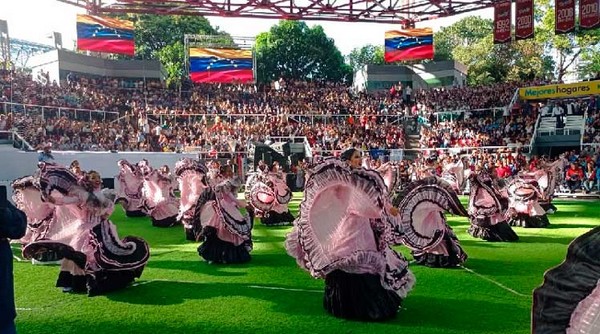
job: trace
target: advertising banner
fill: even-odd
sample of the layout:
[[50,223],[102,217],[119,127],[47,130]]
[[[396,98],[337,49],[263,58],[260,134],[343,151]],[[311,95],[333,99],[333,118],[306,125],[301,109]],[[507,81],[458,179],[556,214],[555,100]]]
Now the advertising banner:
[[520,98],[526,100],[538,100],[556,98],[565,98],[600,94],[600,80],[591,81],[568,84],[560,84],[522,88],[519,89]]

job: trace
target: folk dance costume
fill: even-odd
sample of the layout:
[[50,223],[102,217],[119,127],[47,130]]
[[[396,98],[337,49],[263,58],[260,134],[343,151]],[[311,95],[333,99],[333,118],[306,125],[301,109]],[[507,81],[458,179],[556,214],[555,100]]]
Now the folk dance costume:
[[160,227],[172,227],[179,223],[177,219],[179,211],[179,203],[173,192],[173,180],[166,174],[158,170],[152,170],[145,178],[143,188],[143,194],[145,210],[151,217],[153,226]]
[[202,243],[198,248],[199,255],[210,263],[244,263],[250,261],[251,257],[252,244],[251,233],[253,221],[252,210],[248,210],[248,214],[242,215],[240,209],[244,204],[237,200],[237,193],[241,185],[235,178],[223,178],[218,184],[212,185],[204,190],[197,201],[193,225],[197,231],[201,229],[200,239]]
[[[32,176],[27,176],[14,180],[11,184],[13,191],[12,197],[16,207],[25,213],[27,218],[27,225],[26,234],[19,240],[23,247],[32,242],[39,240],[50,239],[58,232],[57,228],[57,224],[54,224],[55,216],[55,205],[51,203],[42,201],[41,193],[34,183],[36,179]],[[59,260],[60,256],[51,252],[47,252],[33,257],[33,260],[41,262],[51,262]]]
[[253,208],[256,215],[261,217],[261,223],[268,226],[287,225],[291,224],[295,220],[289,209],[288,204],[292,197],[292,192],[282,178],[281,173],[265,172],[260,170],[253,174],[247,179],[245,195],[247,201]]
[[539,200],[539,204],[548,214],[552,214],[557,211],[557,207],[552,202],[556,189],[562,181],[565,171],[564,165],[566,160],[564,157],[542,167],[546,175],[541,175],[539,179],[537,180],[540,187],[542,196]]
[[201,194],[209,187],[206,178],[209,169],[201,162],[187,158],[177,161],[174,171],[179,185],[180,197],[179,213],[177,219],[183,224],[187,241],[197,241],[201,232],[201,226],[194,227],[194,218],[196,214],[197,203]]
[[442,171],[441,179],[448,183],[456,193],[456,194],[460,194],[463,188],[465,180],[465,170],[463,162],[459,159],[458,161],[450,163],[445,164]]
[[57,205],[55,224],[61,227],[60,231],[49,240],[39,240],[29,243],[23,250],[24,257],[29,258],[48,252],[59,254],[63,259],[56,287],[62,287],[64,291],[85,292],[92,296],[123,288],[141,275],[149,257],[148,245],[144,240],[136,237],[127,237],[121,240],[117,234],[116,227],[108,219],[114,208],[114,195],[100,189],[101,179],[97,173],[90,172],[90,177],[84,185],[78,184],[76,176],[64,168],[54,165],[46,164],[41,166],[37,179],[43,199],[51,202]]
[[515,179],[508,185],[507,189],[509,197],[509,209],[508,213],[510,217],[509,225],[530,228],[530,227],[537,228],[547,227],[549,225],[549,221],[546,215],[546,211],[542,208],[538,202],[538,199],[542,196],[538,189],[538,183],[534,181],[527,182],[522,179]]
[[546,272],[543,285],[535,290],[533,294],[532,319],[532,334],[552,334],[556,333],[579,334],[595,334],[600,333],[600,288],[600,243],[600,227],[597,227],[575,239],[569,246],[565,261],[560,265]]
[[146,214],[143,203],[142,191],[144,179],[139,166],[133,165],[126,160],[118,160],[119,171],[117,178],[119,182],[119,190],[117,196],[117,202],[120,202],[125,212],[127,217],[141,217],[146,216]]
[[404,191],[404,195],[398,206],[399,211],[398,226],[397,230],[402,244],[410,248],[415,261],[419,264],[431,267],[452,267],[460,265],[466,261],[467,255],[462,248],[457,237],[447,222],[443,212],[447,211],[460,216],[468,216],[467,211],[461,203],[452,187],[438,177],[430,177],[410,183]]
[[481,171],[470,174],[470,192],[468,212],[471,225],[467,232],[473,236],[488,241],[517,241],[518,237],[507,222],[506,212],[509,204],[508,198],[501,194],[490,172],[485,171]]
[[405,258],[390,247],[395,241],[392,231],[396,224],[388,212],[392,209],[388,199],[386,186],[377,171],[360,168],[360,161],[349,163],[330,157],[314,167],[307,179],[303,201],[300,207],[300,214],[286,240],[286,248],[289,255],[295,258],[300,267],[310,272],[314,278],[325,278],[324,308],[334,316],[342,318],[375,321],[380,321],[395,317],[403,299],[412,288],[415,280],[413,275],[408,269],[408,263]]

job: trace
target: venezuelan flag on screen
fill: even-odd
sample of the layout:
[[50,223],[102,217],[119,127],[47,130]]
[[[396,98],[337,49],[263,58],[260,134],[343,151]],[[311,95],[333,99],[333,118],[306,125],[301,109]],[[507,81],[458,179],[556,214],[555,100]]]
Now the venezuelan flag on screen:
[[385,34],[385,52],[384,57],[386,62],[392,62],[412,60],[433,59],[434,53],[433,36],[433,32],[431,28],[414,28],[398,31],[387,31]]
[[82,14],[77,14],[77,49],[82,50],[122,54],[133,56],[135,47],[134,42],[134,29],[133,22],[125,20],[115,19]]
[[253,55],[251,50],[227,49],[197,48],[190,48],[189,55],[190,69],[189,71],[192,82],[203,83],[220,83],[241,82],[245,83],[254,81],[253,62]]

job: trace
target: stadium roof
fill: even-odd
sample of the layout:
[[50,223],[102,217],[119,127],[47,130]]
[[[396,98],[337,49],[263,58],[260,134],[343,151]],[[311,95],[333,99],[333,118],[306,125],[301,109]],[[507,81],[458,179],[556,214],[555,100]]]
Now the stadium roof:
[[409,25],[413,22],[423,21],[477,10],[493,6],[497,0],[57,0],[62,2],[78,6],[86,9],[92,14],[108,14],[141,13],[168,15],[193,15],[231,17],[313,20],[353,22],[365,22],[388,23]]

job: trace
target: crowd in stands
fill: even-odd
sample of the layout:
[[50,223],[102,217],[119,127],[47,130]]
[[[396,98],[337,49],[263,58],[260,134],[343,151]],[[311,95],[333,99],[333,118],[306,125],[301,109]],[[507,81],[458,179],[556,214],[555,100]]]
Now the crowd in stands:
[[[468,168],[493,165],[500,177],[507,177],[535,167],[535,162],[528,161],[518,148],[528,144],[533,134],[538,113],[547,116],[587,114],[584,143],[600,143],[600,117],[598,99],[542,104],[517,103],[512,110],[506,109],[518,84],[507,83],[481,87],[458,87],[412,91],[412,87],[396,85],[389,91],[376,93],[355,92],[346,85],[279,81],[269,86],[235,85],[207,85],[191,86],[184,92],[165,89],[160,82],[148,81],[133,82],[111,78],[91,78],[72,75],[61,86],[44,76],[34,78],[22,72],[0,71],[0,102],[6,102],[118,112],[120,118],[108,121],[100,117],[77,118],[68,113],[43,115],[35,112],[7,112],[0,115],[0,130],[15,129],[35,148],[50,142],[53,150],[128,151],[150,151],[177,152],[192,149],[216,155],[220,152],[243,152],[248,141],[272,142],[274,137],[306,137],[316,155],[323,155],[352,146],[368,150],[405,148],[403,120],[419,118],[426,121],[420,132],[420,148],[450,148],[496,146],[512,147],[492,153],[476,149],[468,160]],[[580,155],[570,152],[568,158],[575,165],[567,169],[565,189],[592,191],[598,187],[598,147],[591,147]],[[441,166],[450,156],[434,153],[411,162],[401,162],[402,175],[409,179],[417,177],[422,170],[441,172]],[[450,120],[444,117],[446,111],[455,111]]]
[[[462,157],[465,168],[472,171],[492,168],[500,179],[506,179],[516,176],[522,172],[535,171],[543,166],[542,160],[548,158],[534,155],[528,158],[519,148],[501,148],[493,151],[475,150],[470,154]],[[561,180],[558,191],[569,193],[581,192],[588,193],[600,193],[600,148],[591,148],[582,152],[572,151],[564,152],[564,175],[560,176]],[[462,159],[457,155],[441,151],[425,156],[421,155],[413,160],[402,160],[397,163],[401,181],[405,183],[424,177],[433,175],[442,176],[444,165]],[[371,159],[368,164],[376,169],[382,163],[383,159]]]
[[506,107],[492,111],[488,110],[482,111],[472,111],[468,110],[452,115],[449,120],[445,114],[441,120],[436,117],[430,117],[428,126],[421,127],[419,144],[421,148],[450,148],[496,146],[524,146],[529,144],[534,133],[539,108],[538,104],[518,103],[510,110]]
[[544,83],[540,81],[526,83],[518,82],[500,83],[483,86],[471,87],[467,86],[461,87],[453,87],[444,89],[422,90],[416,90],[414,98],[421,103],[436,111],[475,110],[503,107],[509,104],[514,94],[516,89],[525,85],[532,86]]
[[585,128],[583,136],[583,142],[585,143],[600,144],[600,96],[596,96],[590,100],[587,104],[587,116],[585,120]]
[[[269,136],[305,136],[316,152],[336,151],[352,145],[366,149],[393,149],[406,147],[402,118],[432,119],[436,112],[459,109],[467,111],[462,122],[436,122],[422,132],[421,147],[451,147],[505,145],[512,143],[526,144],[531,133],[535,114],[505,117],[499,123],[489,111],[474,110],[480,108],[505,107],[510,101],[518,84],[508,83],[482,87],[457,87],[413,91],[411,87],[398,85],[388,92],[369,93],[357,92],[341,84],[287,81],[281,80],[265,86],[243,85],[186,85],[180,90],[165,89],[160,82],[150,80],[135,82],[120,79],[103,77],[93,78],[69,74],[61,85],[42,75],[35,78],[20,71],[0,71],[0,102],[6,102],[118,112],[121,117],[108,120],[100,113],[80,113],[81,118],[65,112],[61,114],[45,112],[43,119],[40,112],[15,113],[5,126],[16,127],[32,146],[37,147],[43,143],[52,142],[54,150],[96,150],[177,152],[192,149],[210,151],[244,150],[246,143],[253,140],[264,141]],[[238,116],[259,114],[265,117],[255,118]]]

